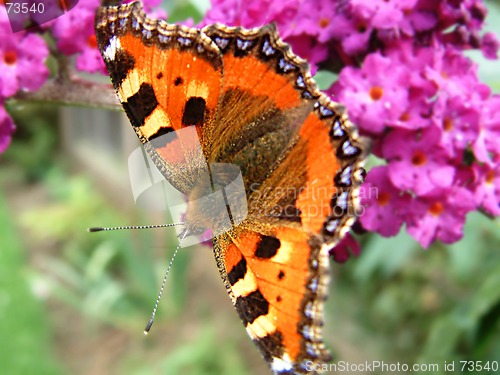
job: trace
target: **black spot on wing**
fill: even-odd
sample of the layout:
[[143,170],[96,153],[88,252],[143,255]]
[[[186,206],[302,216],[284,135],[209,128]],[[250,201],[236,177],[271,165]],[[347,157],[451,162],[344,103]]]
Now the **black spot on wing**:
[[143,83],[140,88],[138,92],[128,98],[127,101],[122,103],[125,110],[132,123],[133,126],[138,127],[143,126],[147,117],[154,111],[158,104],[154,91],[153,87],[147,83]]
[[204,99],[200,97],[191,97],[185,104],[183,116],[182,121],[183,125],[187,126],[192,125],[202,124],[204,119],[205,108],[206,104]]
[[247,265],[246,261],[243,257],[231,270],[228,274],[228,278],[230,285],[234,285],[238,280],[243,279],[247,271]]
[[117,50],[115,55],[115,59],[107,64],[108,71],[114,83],[117,88],[122,85],[129,72],[134,69],[135,64],[135,60],[133,56],[123,50]]
[[282,333],[277,330],[273,333],[265,336],[254,340],[257,345],[261,351],[265,360],[269,363],[271,363],[274,357],[282,358],[284,352],[283,337]]
[[268,236],[263,236],[258,244],[255,252],[255,256],[259,258],[269,259],[276,255],[277,252],[280,247],[281,243],[277,238]]
[[174,81],[174,85],[177,86],[181,85],[184,81],[183,81],[182,77],[178,76]]
[[242,296],[238,297],[235,303],[236,308],[242,321],[247,325],[253,323],[259,316],[266,315],[269,311],[269,303],[261,293],[258,289],[251,293],[246,296]]

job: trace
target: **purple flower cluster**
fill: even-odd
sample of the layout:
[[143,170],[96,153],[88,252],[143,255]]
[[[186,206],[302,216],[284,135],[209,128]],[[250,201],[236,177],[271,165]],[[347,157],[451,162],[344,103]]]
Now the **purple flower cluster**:
[[[359,218],[364,228],[388,236],[397,234],[403,224],[411,235],[425,248],[437,239],[449,244],[460,239],[466,214],[474,210],[482,210],[493,216],[500,215],[500,96],[491,94],[489,87],[478,80],[476,65],[462,53],[466,48],[480,48],[486,57],[496,57],[498,43],[491,33],[479,38],[478,33],[486,12],[480,1],[446,2],[433,2],[417,1],[406,2],[400,21],[390,24],[389,18],[395,20],[398,9],[394,6],[392,17],[383,14],[394,2],[374,1],[368,8],[360,2],[359,8],[354,5],[344,16],[358,12],[371,15],[365,21],[367,29],[372,29],[370,39],[359,43],[354,51],[359,59],[361,50],[363,62],[346,66],[340,71],[339,78],[330,91],[337,99],[348,107],[350,116],[364,134],[373,139],[373,154],[386,161],[385,165],[374,168],[369,172],[361,192],[366,213]],[[370,8],[377,3],[386,4],[376,9]],[[386,20],[380,23],[376,20],[382,15]],[[343,47],[347,54],[354,52]]]
[[[397,0],[327,0],[319,2],[314,0],[298,0],[283,2],[268,0],[245,2],[238,0],[215,0],[202,24],[217,22],[253,27],[272,22],[277,24],[280,34],[293,48],[296,53],[309,60],[314,69],[319,65],[339,74],[338,81],[327,91],[338,101],[345,105],[353,122],[357,124],[361,133],[372,141],[374,154],[383,161],[368,172],[361,194],[364,211],[359,220],[364,229],[377,232],[384,236],[394,236],[405,223],[408,232],[425,248],[437,240],[448,243],[460,240],[466,213],[479,209],[492,216],[500,215],[500,96],[491,94],[489,87],[478,80],[476,65],[462,53],[468,49],[480,49],[487,58],[494,59],[500,45],[492,33],[480,34],[487,12],[482,0]],[[353,248],[350,237],[347,246]],[[343,243],[342,254],[347,254]]]
[[106,70],[97,48],[97,43],[94,30],[95,11],[102,1],[98,0],[86,0],[80,2],[68,13],[54,20],[52,27],[52,33],[56,40],[58,50],[65,55],[76,55],[76,69],[92,73],[96,71],[106,75]]
[[11,140],[11,136],[15,129],[12,119],[6,111],[4,107],[5,100],[20,91],[34,91],[40,88],[48,77],[49,72],[45,64],[45,60],[48,55],[48,50],[44,40],[39,36],[35,34],[26,32],[12,33],[11,26],[4,7],[0,3],[0,153],[4,152],[7,148]]

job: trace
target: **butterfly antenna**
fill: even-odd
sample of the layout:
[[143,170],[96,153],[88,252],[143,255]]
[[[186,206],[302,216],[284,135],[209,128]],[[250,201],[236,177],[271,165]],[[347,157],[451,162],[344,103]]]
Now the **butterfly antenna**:
[[161,285],[150,319],[147,324],[144,330],[144,334],[147,335],[151,328],[154,322],[154,320],[159,303],[165,287],[167,277],[169,273],[173,263],[174,259],[177,254],[182,242],[186,236],[188,232],[187,230],[182,232],[180,237],[179,242],[174,252],[168,265],[163,279]]
[[170,227],[176,226],[180,226],[185,224],[185,222],[180,222],[178,223],[161,224],[155,225],[133,226],[128,226],[106,227],[93,227],[87,228],[88,232],[96,232],[103,231],[120,230],[141,229],[152,229]]

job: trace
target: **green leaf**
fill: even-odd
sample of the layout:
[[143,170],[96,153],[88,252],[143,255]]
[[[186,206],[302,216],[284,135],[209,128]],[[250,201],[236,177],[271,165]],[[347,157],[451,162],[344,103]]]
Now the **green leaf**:
[[325,90],[331,87],[331,86],[338,78],[338,74],[336,74],[332,72],[324,70],[321,70],[316,72],[314,79],[316,82],[320,90]]
[[0,247],[0,359],[3,374],[23,374],[56,375],[61,373],[52,355],[52,350],[51,336],[48,323],[42,307],[30,290],[26,276],[23,271],[25,264],[24,255],[25,251],[18,240],[19,236],[11,224],[11,218],[3,194],[0,194]]
[[374,274],[380,273],[388,277],[399,271],[402,265],[408,262],[420,251],[414,240],[402,230],[397,236],[390,238],[384,238],[380,236],[371,236],[368,242],[363,244],[362,256],[358,260],[356,264],[354,274],[355,278],[361,281],[367,281],[373,278]]
[[454,351],[460,338],[463,333],[463,326],[459,321],[455,315],[446,315],[435,320],[432,326],[423,350],[422,353],[417,362],[422,363],[429,363],[453,359]]
[[466,314],[467,319],[472,322],[475,322],[479,320],[492,309],[500,300],[500,267],[497,267],[496,269],[489,273],[487,278],[472,297],[468,304],[468,310]]

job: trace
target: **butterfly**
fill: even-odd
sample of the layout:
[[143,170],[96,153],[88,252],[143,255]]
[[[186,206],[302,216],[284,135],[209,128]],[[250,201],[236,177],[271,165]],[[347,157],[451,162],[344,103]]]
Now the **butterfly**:
[[[125,5],[99,8],[96,17],[96,34],[99,48],[118,96],[134,130],[158,169],[173,186],[188,197],[185,233],[199,233],[209,227],[221,229],[212,238],[215,260],[227,292],[249,335],[275,374],[312,374],[332,357],[323,342],[322,330],[329,278],[329,252],[349,230],[354,220],[363,171],[364,145],[345,113],[344,107],[319,91],[310,74],[308,64],[292,52],[289,45],[281,40],[273,24],[251,29],[214,24],[200,29],[171,24],[146,17],[139,1]],[[202,200],[215,186],[211,165],[234,165],[242,180],[245,209],[236,221],[237,214],[230,215],[230,227],[220,228],[219,222],[233,195],[226,194],[220,210]],[[227,188],[235,173],[220,173],[218,177]]]

